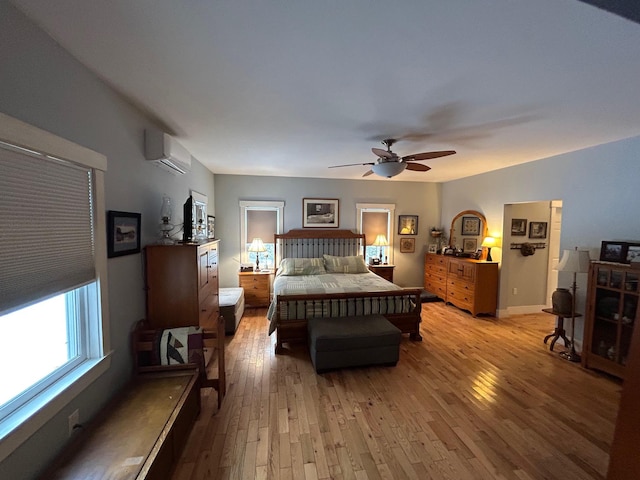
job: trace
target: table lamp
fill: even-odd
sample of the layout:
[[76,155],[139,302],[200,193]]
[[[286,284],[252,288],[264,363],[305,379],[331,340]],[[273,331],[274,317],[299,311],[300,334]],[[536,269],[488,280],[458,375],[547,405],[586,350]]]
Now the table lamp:
[[253,238],[252,242],[248,249],[249,252],[256,252],[256,272],[260,271],[259,266],[259,258],[260,252],[265,252],[266,250],[265,246],[261,238],[257,237]]
[[382,255],[383,247],[385,247],[389,245],[385,235],[384,234],[381,234],[377,235],[375,240],[372,245],[373,246],[378,246],[379,248],[379,252],[381,262],[382,260]]
[[490,262],[492,261],[491,252],[491,248],[499,245],[498,244],[496,237],[486,236],[482,242],[481,247],[486,247],[487,249],[487,256],[486,261]]
[[581,357],[575,352],[575,318],[576,288],[576,279],[577,273],[588,273],[590,262],[589,252],[585,250],[578,250],[576,246],[574,250],[564,250],[562,257],[556,269],[560,271],[573,273],[571,316],[572,323],[571,344],[571,351],[559,354],[564,358],[572,362],[581,362]]

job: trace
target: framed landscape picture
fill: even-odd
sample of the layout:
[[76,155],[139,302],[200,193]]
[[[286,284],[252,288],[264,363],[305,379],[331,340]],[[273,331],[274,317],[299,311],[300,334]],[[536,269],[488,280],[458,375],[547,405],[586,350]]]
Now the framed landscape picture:
[[141,249],[141,239],[140,235],[141,219],[142,214],[116,211],[107,211],[107,255],[109,258],[139,253]]
[[338,228],[339,224],[339,199],[308,198],[303,198],[303,228]]

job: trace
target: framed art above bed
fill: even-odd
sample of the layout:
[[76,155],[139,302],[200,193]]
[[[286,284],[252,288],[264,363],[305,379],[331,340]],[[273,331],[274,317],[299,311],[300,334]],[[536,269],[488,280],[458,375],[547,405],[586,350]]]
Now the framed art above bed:
[[303,228],[339,228],[339,199],[303,198]]

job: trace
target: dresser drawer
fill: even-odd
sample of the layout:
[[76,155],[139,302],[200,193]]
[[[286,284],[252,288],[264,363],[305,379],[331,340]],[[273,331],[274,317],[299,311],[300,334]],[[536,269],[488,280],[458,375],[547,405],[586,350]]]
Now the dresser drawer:
[[239,273],[239,285],[244,291],[245,302],[247,306],[268,306],[270,302],[270,287],[271,275],[268,273]]

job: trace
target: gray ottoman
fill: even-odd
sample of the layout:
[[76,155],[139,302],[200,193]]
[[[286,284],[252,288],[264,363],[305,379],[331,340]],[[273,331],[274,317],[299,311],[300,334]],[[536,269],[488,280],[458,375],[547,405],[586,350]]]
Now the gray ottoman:
[[310,354],[316,372],[320,373],[337,368],[376,365],[384,365],[395,366],[399,358],[399,348],[401,337],[401,331],[381,315],[328,318],[308,318],[308,330]]

